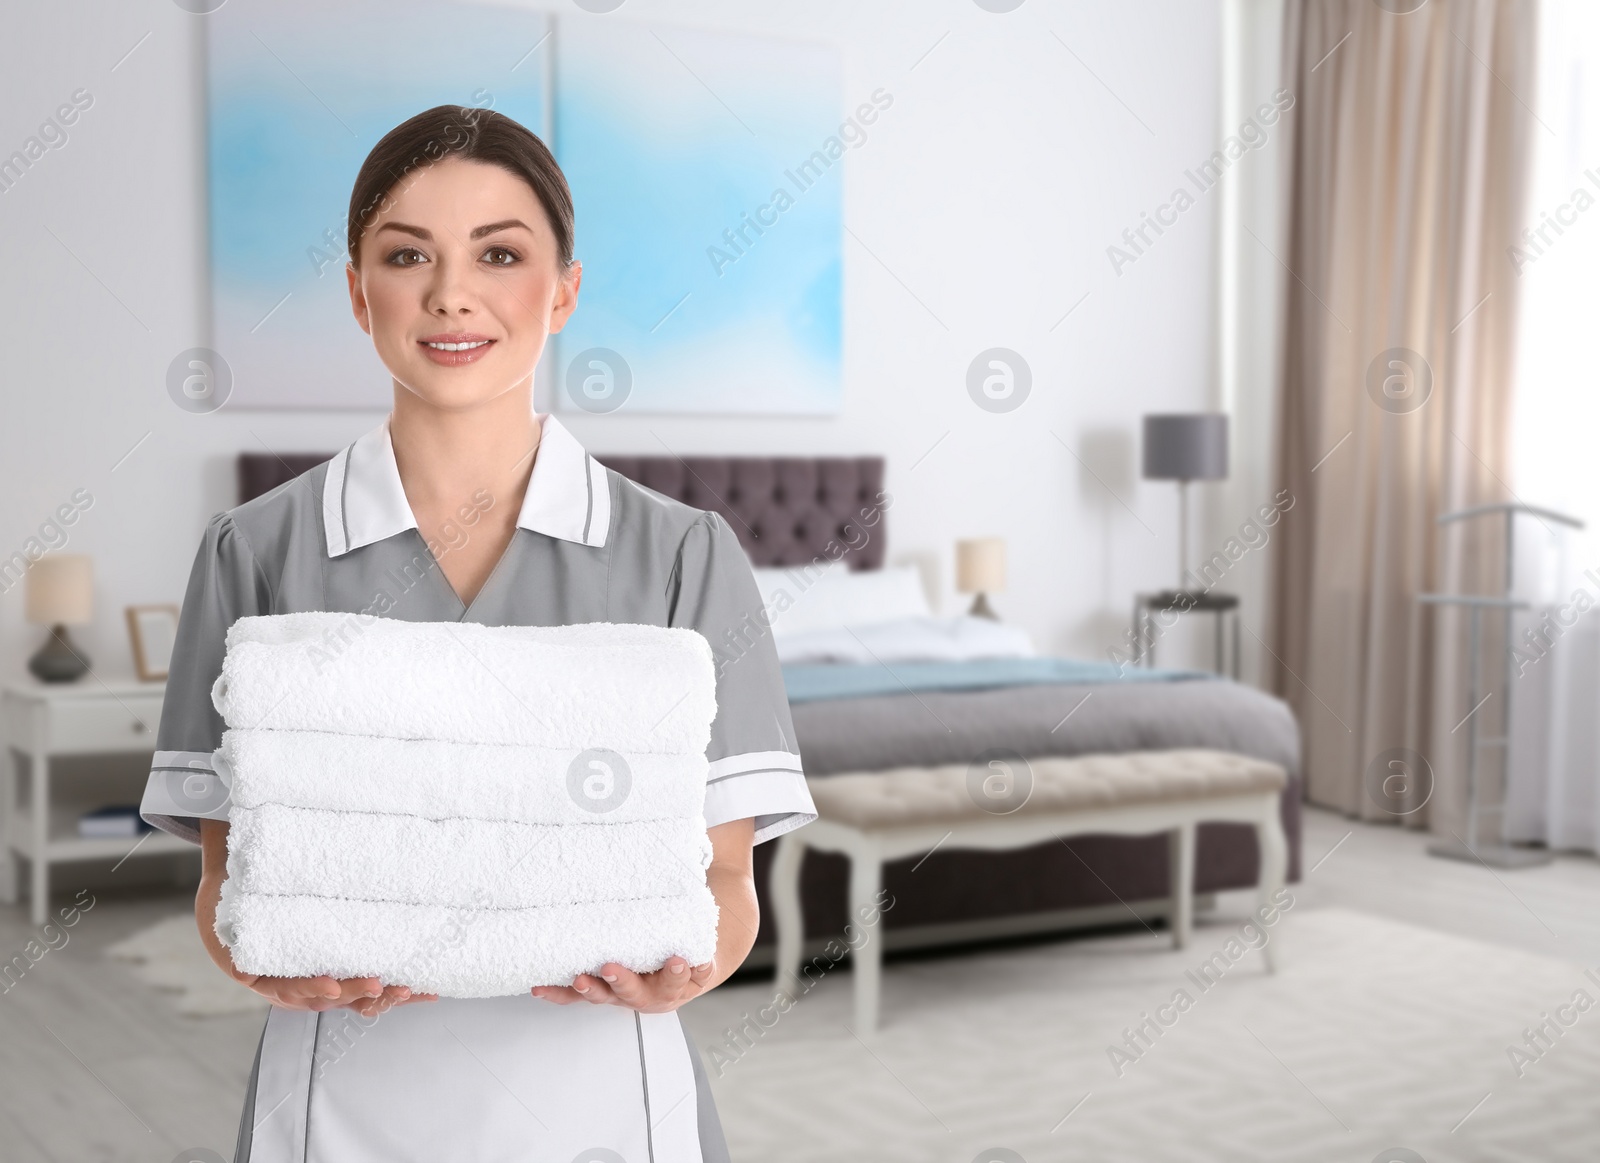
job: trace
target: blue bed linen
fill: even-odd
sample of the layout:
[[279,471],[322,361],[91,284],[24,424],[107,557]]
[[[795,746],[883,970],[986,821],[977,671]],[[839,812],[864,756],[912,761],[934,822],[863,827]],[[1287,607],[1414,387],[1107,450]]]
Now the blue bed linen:
[[1129,682],[1162,682],[1214,679],[1220,677],[1209,671],[1148,668],[1052,656],[861,664],[851,663],[785,664],[781,668],[790,703],[934,690],[976,690],[1019,685],[1046,684],[1088,685]]

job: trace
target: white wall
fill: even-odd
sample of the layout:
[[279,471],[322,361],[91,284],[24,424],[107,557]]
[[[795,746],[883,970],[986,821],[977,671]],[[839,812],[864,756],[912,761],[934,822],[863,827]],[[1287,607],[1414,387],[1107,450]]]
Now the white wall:
[[[1214,190],[1118,276],[1105,251],[1218,146],[1219,7],[1190,0],[1028,3],[1002,16],[966,0],[888,4],[630,0],[610,18],[838,39],[844,45],[846,102],[884,85],[896,98],[845,170],[845,250],[844,411],[831,420],[573,416],[569,424],[594,451],[794,453],[884,453],[889,462],[890,558],[936,561],[947,612],[963,607],[951,584],[954,538],[998,534],[1010,543],[1011,585],[994,603],[1049,650],[1097,655],[1120,634],[1133,590],[1171,584],[1177,503],[1172,487],[1136,481],[1138,419],[1144,411],[1205,409],[1216,400]],[[0,555],[9,556],[78,488],[88,488],[96,503],[70,531],[69,548],[95,557],[98,618],[79,635],[102,674],[130,673],[123,606],[180,599],[205,519],[233,502],[232,457],[239,449],[332,450],[378,421],[382,413],[183,413],[168,400],[163,377],[174,354],[205,342],[202,296],[199,21],[169,0],[14,7],[7,12],[7,63],[0,71],[0,157],[19,147],[49,113],[83,86],[95,97],[63,148],[52,150],[0,199],[4,366],[0,395]],[[964,390],[968,362],[993,345],[1019,350],[1034,370],[1033,395],[1019,411],[995,416],[976,408]],[[0,666],[15,672],[41,635],[22,621],[22,586],[0,595]]]

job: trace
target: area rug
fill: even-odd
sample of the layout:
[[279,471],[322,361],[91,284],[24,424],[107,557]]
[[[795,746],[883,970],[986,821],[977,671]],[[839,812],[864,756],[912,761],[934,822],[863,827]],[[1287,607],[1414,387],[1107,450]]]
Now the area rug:
[[1600,1159],[1600,1125],[1593,1098],[1600,1081],[1600,971],[1352,911],[1305,908],[1266,931],[1282,958],[1277,974],[1266,974],[1247,934],[1220,920],[1197,927],[1191,948],[1174,952],[1161,934],[1111,937],[896,963],[884,969],[883,1024],[875,1035],[859,1037],[851,1030],[851,977],[846,965],[821,971],[809,992],[788,1007],[769,984],[722,987],[681,1011],[705,1061],[733,1157],[775,1163],[865,1158],[914,1161],[1203,1160],[1274,1163],[1517,1163]]
[[228,978],[211,959],[202,945],[193,913],[178,913],[132,934],[105,949],[105,956],[127,963],[132,973],[147,985],[171,995],[171,1002],[178,1013],[194,1017],[244,1013],[265,1013],[269,1004],[264,998]]

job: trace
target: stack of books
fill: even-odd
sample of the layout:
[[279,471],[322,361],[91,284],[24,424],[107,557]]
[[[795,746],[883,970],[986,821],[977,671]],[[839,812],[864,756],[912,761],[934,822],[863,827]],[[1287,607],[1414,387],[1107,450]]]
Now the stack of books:
[[141,819],[138,804],[120,804],[107,806],[83,813],[78,817],[78,831],[81,838],[133,837],[152,830],[153,826]]

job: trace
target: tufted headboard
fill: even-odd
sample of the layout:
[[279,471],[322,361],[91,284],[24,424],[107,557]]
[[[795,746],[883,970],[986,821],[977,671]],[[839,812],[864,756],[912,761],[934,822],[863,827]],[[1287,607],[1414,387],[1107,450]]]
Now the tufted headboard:
[[264,494],[281,484],[332,458],[335,453],[239,453],[236,463],[238,498],[237,503],[241,504]]
[[[884,458],[880,457],[819,457],[641,456],[597,454],[595,460],[649,489],[701,509],[717,512],[727,519],[755,566],[793,566],[824,559],[829,541],[837,541],[851,570],[882,568],[885,552]],[[872,515],[863,522],[863,509]]]
[[[885,558],[884,458],[878,457],[641,456],[597,453],[595,460],[649,489],[698,508],[714,511],[726,518],[756,566],[801,565],[824,557],[831,539],[844,549],[844,559],[852,570],[882,568]],[[331,458],[332,454],[240,453],[237,465],[240,504]],[[861,511],[872,514],[865,522]]]

